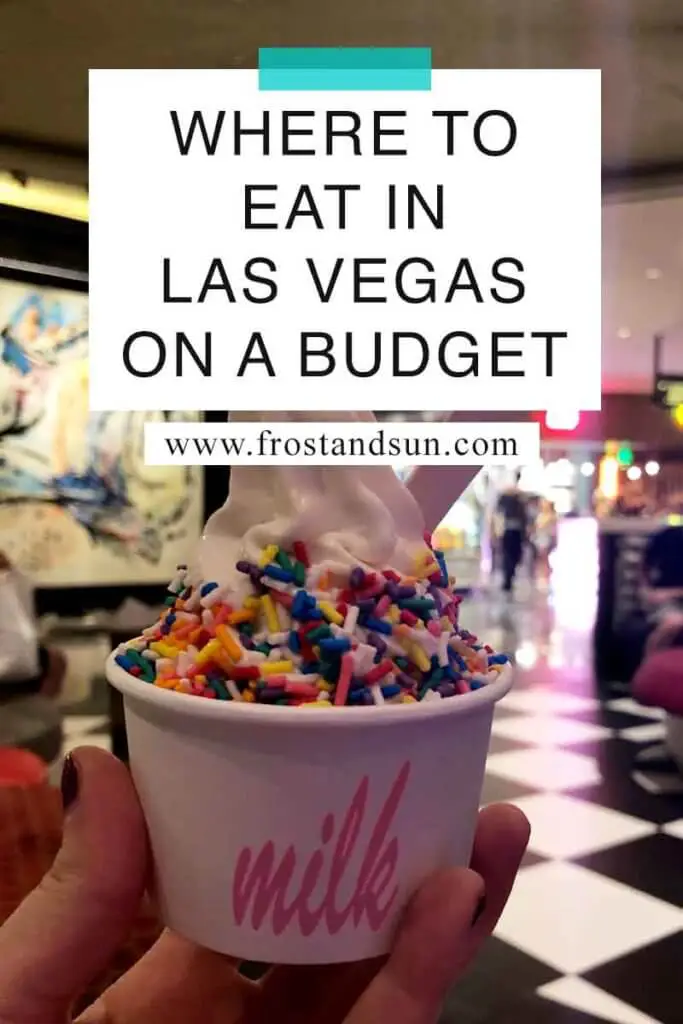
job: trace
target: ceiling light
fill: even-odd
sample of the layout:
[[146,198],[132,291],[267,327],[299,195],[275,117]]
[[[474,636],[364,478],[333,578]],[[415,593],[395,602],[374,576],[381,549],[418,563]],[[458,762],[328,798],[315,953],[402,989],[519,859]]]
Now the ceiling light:
[[80,221],[88,221],[88,194],[84,188],[59,184],[37,179],[31,179],[22,183],[16,177],[4,172],[0,172],[0,204],[21,208]]
[[636,466],[630,466],[628,469],[626,474],[629,480],[633,481],[640,480],[642,473],[640,467]]
[[660,465],[656,460],[651,460],[646,463],[644,468],[645,472],[648,476],[654,476],[658,474],[660,470]]
[[645,270],[645,275],[648,280],[656,280],[660,279],[663,275],[662,269],[652,267]]
[[595,467],[593,463],[589,461],[582,463],[580,467],[580,471],[583,476],[588,477],[592,476],[595,470]]
[[631,331],[626,327],[622,327],[617,330],[617,337],[621,339],[629,339],[631,336]]

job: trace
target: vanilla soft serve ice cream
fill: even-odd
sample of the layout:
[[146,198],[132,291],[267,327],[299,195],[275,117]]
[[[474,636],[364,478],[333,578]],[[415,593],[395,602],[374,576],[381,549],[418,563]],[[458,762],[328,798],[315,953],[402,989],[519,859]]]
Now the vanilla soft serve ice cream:
[[[321,569],[345,572],[357,565],[372,568],[390,568],[408,576],[415,571],[415,561],[425,549],[423,516],[418,504],[390,466],[324,466],[283,464],[278,466],[236,466],[231,469],[230,494],[224,506],[209,518],[200,547],[199,558],[202,575],[227,583],[236,579],[235,566],[239,559],[257,561],[265,545],[275,544],[286,549],[298,539],[307,545],[312,563]],[[374,422],[373,413],[259,413],[230,415],[231,422],[256,421],[281,423],[285,434],[287,422]]]

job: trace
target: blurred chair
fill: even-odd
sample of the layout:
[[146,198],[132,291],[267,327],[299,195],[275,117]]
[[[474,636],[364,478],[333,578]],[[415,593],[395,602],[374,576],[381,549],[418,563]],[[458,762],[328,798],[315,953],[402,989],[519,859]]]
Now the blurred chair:
[[652,764],[661,753],[672,759],[683,772],[683,616],[677,614],[661,624],[650,639],[647,652],[633,679],[632,690],[634,699],[646,706],[658,708],[665,712],[665,730],[664,751],[650,748],[640,760]]

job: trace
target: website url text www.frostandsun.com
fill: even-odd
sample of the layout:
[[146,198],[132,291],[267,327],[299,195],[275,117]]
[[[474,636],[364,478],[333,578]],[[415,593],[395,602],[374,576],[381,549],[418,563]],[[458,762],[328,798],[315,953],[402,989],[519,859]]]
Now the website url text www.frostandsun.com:
[[282,457],[308,459],[319,457],[360,458],[379,458],[394,457],[398,460],[422,458],[464,458],[473,455],[479,458],[515,458],[518,454],[518,439],[514,437],[454,437],[449,448],[436,437],[406,437],[388,436],[381,427],[371,438],[342,437],[321,433],[316,436],[301,438],[276,434],[268,429],[262,430],[254,440],[241,437],[164,437],[170,455],[182,458],[189,452],[203,458],[211,458],[214,453],[238,460],[243,457],[269,459]]

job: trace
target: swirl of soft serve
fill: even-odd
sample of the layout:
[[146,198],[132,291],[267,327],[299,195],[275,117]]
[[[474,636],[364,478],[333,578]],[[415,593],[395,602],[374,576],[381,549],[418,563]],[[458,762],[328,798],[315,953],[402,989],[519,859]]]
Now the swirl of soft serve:
[[[412,575],[421,556],[427,554],[424,538],[425,522],[418,503],[390,466],[313,466],[284,464],[276,466],[233,466],[231,471],[229,496],[224,505],[209,517],[200,544],[198,567],[203,577],[235,590],[242,590],[246,580],[235,568],[238,560],[257,562],[263,549],[272,543],[289,550],[294,540],[305,542],[314,571],[307,580],[308,586],[326,570],[344,580],[354,566],[378,570],[391,568],[403,575]],[[376,422],[373,413],[301,412],[273,413],[259,412],[230,414],[230,422]]]

